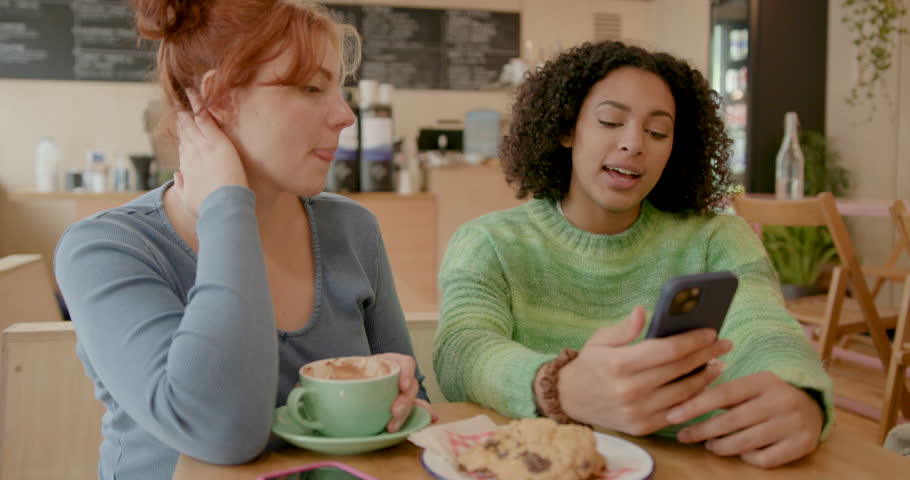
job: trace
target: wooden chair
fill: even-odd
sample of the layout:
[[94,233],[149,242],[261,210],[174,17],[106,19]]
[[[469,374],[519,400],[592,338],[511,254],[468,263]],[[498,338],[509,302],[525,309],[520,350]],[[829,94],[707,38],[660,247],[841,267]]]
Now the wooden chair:
[[75,334],[69,321],[15,323],[0,333],[0,480],[30,480],[68,478],[80,479],[97,478],[103,405],[94,398],[94,389],[75,353]]
[[[905,373],[910,359],[910,318],[910,274],[905,280],[898,320],[893,342],[893,349],[886,377],[886,383],[883,412],[880,422],[879,441],[884,442],[889,431],[895,425],[897,416],[897,408],[902,402],[902,396],[906,401],[906,387],[901,389],[901,385],[906,385]],[[902,201],[898,201],[890,208],[899,236],[905,244],[910,244],[910,213]],[[904,415],[910,418],[910,412],[904,409]]]
[[54,294],[54,284],[49,275],[47,267],[40,254],[20,254],[0,258],[0,316],[0,331],[14,322],[28,322],[63,321],[62,316]]
[[[870,334],[882,364],[887,365],[891,356],[891,345],[885,328],[893,328],[897,322],[897,310],[891,307],[877,307],[865,278],[866,274],[894,280],[903,280],[903,275],[892,274],[892,268],[899,254],[899,249],[893,253],[888,265],[874,269],[864,269],[860,264],[842,217],[838,212],[834,197],[825,191],[816,197],[798,200],[784,200],[757,198],[741,195],[734,198],[734,207],[737,213],[753,225],[796,226],[825,226],[829,231],[841,262],[833,271],[829,291],[825,294],[794,299],[786,302],[787,308],[798,321],[819,330],[818,347],[820,356],[827,365],[836,340],[846,335],[865,332]],[[848,283],[852,288],[852,297],[845,296]],[[881,286],[877,284],[876,293]]]

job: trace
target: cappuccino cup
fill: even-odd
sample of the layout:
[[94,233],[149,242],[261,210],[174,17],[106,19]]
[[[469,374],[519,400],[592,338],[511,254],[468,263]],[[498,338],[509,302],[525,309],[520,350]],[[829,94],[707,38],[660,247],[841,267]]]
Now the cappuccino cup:
[[309,363],[299,369],[300,386],[293,389],[287,397],[287,409],[290,419],[300,427],[316,431],[327,437],[360,437],[371,436],[381,433],[391,418],[391,407],[399,392],[398,384],[400,372],[399,364],[383,358],[362,356],[331,358]]

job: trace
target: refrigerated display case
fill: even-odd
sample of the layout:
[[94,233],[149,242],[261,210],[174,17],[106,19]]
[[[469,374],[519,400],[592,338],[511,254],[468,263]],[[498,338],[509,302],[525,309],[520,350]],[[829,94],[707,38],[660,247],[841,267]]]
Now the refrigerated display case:
[[774,158],[783,134],[784,114],[789,111],[798,112],[801,128],[824,133],[828,0],[712,0],[709,80],[712,86],[721,95],[723,114],[732,143],[731,163],[734,174],[748,192],[774,192]]
[[728,133],[733,141],[731,160],[731,167],[738,182],[745,183],[747,132],[747,119],[748,105],[746,94],[748,87],[748,38],[749,34],[748,23],[748,0],[733,0],[725,2],[717,2],[711,10],[711,85],[721,95],[723,102],[722,107]]

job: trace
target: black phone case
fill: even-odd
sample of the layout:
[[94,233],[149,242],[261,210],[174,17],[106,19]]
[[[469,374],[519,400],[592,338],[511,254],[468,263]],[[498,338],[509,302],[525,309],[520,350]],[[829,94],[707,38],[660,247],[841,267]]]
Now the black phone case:
[[738,285],[738,278],[730,271],[720,271],[675,277],[666,282],[662,288],[660,297],[656,305],[648,331],[647,338],[656,338],[668,336],[699,328],[713,328],[719,332]]

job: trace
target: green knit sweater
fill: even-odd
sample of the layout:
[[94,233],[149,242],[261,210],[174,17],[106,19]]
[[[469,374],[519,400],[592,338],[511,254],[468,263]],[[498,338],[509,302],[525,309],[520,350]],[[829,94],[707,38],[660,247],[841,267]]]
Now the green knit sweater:
[[[800,327],[784,307],[775,273],[756,235],[740,217],[726,215],[681,217],[658,210],[645,201],[638,219],[628,230],[616,235],[595,235],[572,226],[557,210],[553,201],[533,200],[519,207],[486,215],[462,226],[451,239],[439,276],[442,293],[441,321],[434,341],[434,366],[442,391],[449,401],[473,401],[511,417],[532,417],[537,413],[531,384],[538,368],[565,348],[580,349],[597,329],[620,322],[638,305],[646,307],[649,319],[663,283],[674,276],[729,269],[739,277],[739,287],[719,336],[732,340],[735,348],[721,359],[728,365],[717,383],[767,370],[799,388],[807,389],[823,401],[826,419],[823,437],[834,423],[832,383]],[[674,435],[682,426],[664,429],[661,434]]]

